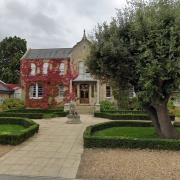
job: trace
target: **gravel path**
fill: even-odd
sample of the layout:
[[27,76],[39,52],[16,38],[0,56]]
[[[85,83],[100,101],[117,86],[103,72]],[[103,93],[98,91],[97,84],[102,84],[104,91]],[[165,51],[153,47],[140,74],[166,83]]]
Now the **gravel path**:
[[4,145],[0,145],[0,157],[4,155],[6,153],[10,151],[13,147],[14,146]]
[[176,151],[165,151],[145,150],[141,150],[109,149],[110,150],[104,149],[85,149],[84,153],[83,153],[82,157],[77,176],[77,178],[96,180],[162,180],[180,180],[180,152]]

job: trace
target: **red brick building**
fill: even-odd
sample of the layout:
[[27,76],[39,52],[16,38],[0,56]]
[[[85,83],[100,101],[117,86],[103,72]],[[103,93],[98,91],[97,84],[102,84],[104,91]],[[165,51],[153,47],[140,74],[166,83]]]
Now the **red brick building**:
[[99,101],[107,99],[113,102],[113,98],[110,86],[106,84],[102,83],[98,80],[93,78],[88,71],[85,65],[85,61],[89,53],[89,44],[84,31],[84,35],[81,41],[71,48],[40,49],[29,49],[24,55],[21,59],[21,79],[22,95],[25,102],[26,107],[31,108],[47,108],[57,106],[61,106],[70,101],[74,100],[78,106],[89,107],[94,107],[96,104],[99,108]]

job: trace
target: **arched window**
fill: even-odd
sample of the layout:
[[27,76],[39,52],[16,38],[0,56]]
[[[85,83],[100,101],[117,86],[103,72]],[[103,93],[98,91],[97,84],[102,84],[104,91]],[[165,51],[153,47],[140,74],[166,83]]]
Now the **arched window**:
[[30,75],[34,76],[36,73],[36,65],[33,63],[31,63],[31,70]]
[[59,74],[61,75],[64,75],[65,68],[64,63],[61,63],[59,67],[59,72],[60,70]]
[[84,62],[79,62],[79,74],[84,74]]
[[43,89],[42,85],[36,83],[36,84],[30,86],[29,91],[29,98],[32,99],[41,99],[43,96]]
[[43,74],[47,74],[48,72],[48,63],[44,63],[43,66]]

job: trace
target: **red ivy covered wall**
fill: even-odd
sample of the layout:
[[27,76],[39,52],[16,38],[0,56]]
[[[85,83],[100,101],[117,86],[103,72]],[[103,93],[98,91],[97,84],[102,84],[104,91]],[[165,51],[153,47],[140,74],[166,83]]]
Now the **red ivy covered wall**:
[[[42,59],[25,59],[21,60],[21,79],[22,89],[24,94],[25,104],[26,107],[35,108],[42,108],[47,109],[45,108],[56,106],[60,104],[55,99],[59,94],[59,84],[63,84],[65,88],[63,103],[62,101],[61,104],[68,102],[74,99],[75,99],[75,94],[73,90],[70,94],[70,80],[72,80],[77,77],[78,74],[74,69],[71,63],[69,58],[65,58],[67,59],[51,59],[47,61],[45,61]],[[29,89],[31,85],[35,85],[37,83],[43,86],[43,98],[39,99],[30,99],[29,96]],[[30,76],[31,68],[31,63],[34,63],[36,66],[36,75],[32,76],[31,74]],[[59,69],[60,63],[64,63],[65,67],[65,71],[64,75],[60,75]],[[42,71],[43,71],[43,64],[48,61],[48,73],[44,75]]]

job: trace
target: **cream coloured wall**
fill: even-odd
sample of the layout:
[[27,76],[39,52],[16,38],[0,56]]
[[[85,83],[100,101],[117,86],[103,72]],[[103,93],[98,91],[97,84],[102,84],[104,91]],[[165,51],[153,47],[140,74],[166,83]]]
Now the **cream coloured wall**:
[[89,45],[89,41],[85,39],[86,40],[83,40],[77,43],[73,48],[70,56],[71,62],[75,70],[79,72],[79,63],[83,61],[85,64],[85,60],[86,61],[90,51]]

